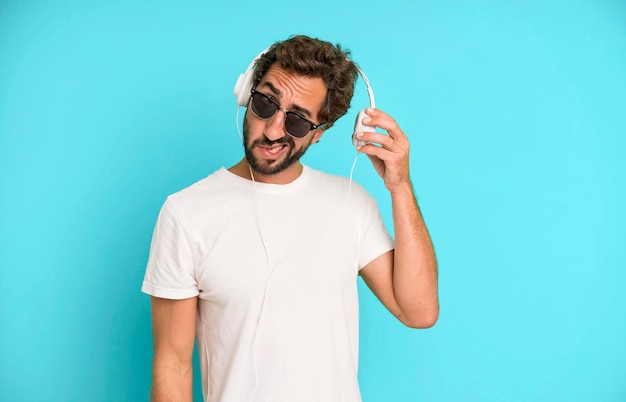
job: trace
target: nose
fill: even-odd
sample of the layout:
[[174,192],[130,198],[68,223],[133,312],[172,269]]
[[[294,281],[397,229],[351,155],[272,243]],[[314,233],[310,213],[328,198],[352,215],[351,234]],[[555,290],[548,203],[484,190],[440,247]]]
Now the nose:
[[264,134],[268,140],[273,141],[283,138],[286,134],[284,130],[284,121],[286,116],[284,110],[278,110],[271,118],[267,120],[266,126]]

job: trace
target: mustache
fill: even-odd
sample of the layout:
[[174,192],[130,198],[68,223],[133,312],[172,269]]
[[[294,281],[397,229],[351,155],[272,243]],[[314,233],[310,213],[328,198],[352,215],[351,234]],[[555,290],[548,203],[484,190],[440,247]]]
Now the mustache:
[[275,140],[271,140],[267,139],[268,138],[264,136],[263,138],[258,139],[254,141],[252,145],[259,145],[266,146],[270,147],[274,145],[281,144],[292,146],[296,145],[295,144],[292,139],[288,136]]

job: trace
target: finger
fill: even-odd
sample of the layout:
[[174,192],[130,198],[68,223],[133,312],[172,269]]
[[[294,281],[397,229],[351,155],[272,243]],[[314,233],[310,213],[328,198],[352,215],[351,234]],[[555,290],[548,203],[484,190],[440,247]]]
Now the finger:
[[397,147],[398,148],[402,148],[395,140],[388,135],[383,133],[373,132],[361,132],[357,134],[357,138],[368,143],[372,143],[377,144],[389,150],[394,150],[398,151]]
[[366,109],[366,113],[369,118],[364,119],[363,122],[365,125],[377,127],[387,131],[390,136],[395,139],[402,143],[406,141],[408,142],[408,139],[397,123],[394,118],[389,115],[381,110],[379,109],[369,108]]
[[389,137],[383,134],[369,133],[364,133],[363,138],[367,135],[373,140],[373,135],[376,135],[386,137],[385,145],[380,146],[370,143],[368,143],[358,148],[358,151],[367,155],[371,159],[373,157],[382,162],[385,166],[393,171],[403,171],[408,169],[408,159],[409,151],[408,147],[404,148],[398,144]]
[[368,144],[358,148],[359,152],[367,155],[372,162],[376,161],[375,166],[379,167],[383,167],[391,172],[400,172],[408,169],[408,159],[405,154],[401,153],[393,152],[378,146]]

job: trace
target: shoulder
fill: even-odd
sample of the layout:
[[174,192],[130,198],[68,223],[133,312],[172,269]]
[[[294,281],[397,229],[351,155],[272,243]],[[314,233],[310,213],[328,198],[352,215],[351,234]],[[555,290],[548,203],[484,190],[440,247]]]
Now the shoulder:
[[232,190],[233,186],[229,184],[229,173],[223,167],[208,176],[174,193],[170,194],[167,198],[167,202],[177,207],[183,208],[192,206],[198,203],[203,204],[207,199],[211,199],[220,194],[227,188]]
[[162,207],[161,215],[173,215],[183,223],[189,223],[194,221],[197,217],[216,212],[220,205],[228,204],[228,202],[232,202],[233,194],[238,191],[239,186],[233,185],[230,173],[226,169],[221,168],[208,176],[174,193],[168,195]]

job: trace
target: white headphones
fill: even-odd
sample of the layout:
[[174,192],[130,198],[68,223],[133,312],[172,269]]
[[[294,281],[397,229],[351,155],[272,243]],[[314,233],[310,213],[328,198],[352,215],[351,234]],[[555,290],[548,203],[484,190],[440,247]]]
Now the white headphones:
[[[269,50],[269,47],[257,55],[253,61],[249,65],[245,72],[240,74],[234,88],[234,95],[236,96],[238,106],[243,107],[247,107],[250,100],[251,92],[254,80],[254,72],[255,64],[259,58]],[[356,118],[352,140],[354,147],[359,147],[366,144],[364,143],[366,142],[356,139],[356,133],[361,132],[375,132],[375,127],[363,125],[362,120],[367,116],[364,110],[360,110]],[[360,68],[355,65],[357,71],[366,85],[370,103],[370,107],[375,108],[375,100],[373,91],[365,74]]]

